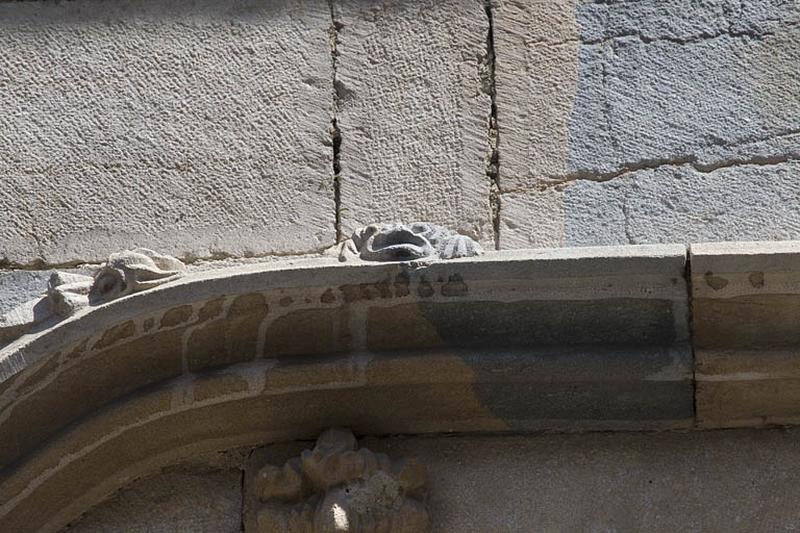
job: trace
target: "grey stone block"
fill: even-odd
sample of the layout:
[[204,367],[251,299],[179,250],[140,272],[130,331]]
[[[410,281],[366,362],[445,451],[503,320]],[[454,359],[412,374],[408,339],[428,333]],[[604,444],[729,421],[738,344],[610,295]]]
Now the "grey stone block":
[[71,533],[125,533],[135,531],[157,533],[181,531],[232,533],[241,531],[241,472],[237,470],[225,471],[182,471],[165,473],[134,482],[109,500],[93,508],[83,517],[66,528]]
[[579,181],[566,188],[563,194],[565,243],[570,246],[662,242],[692,242],[738,240],[780,240],[800,237],[800,192],[797,187],[800,162],[788,162],[772,165],[742,165],[702,173],[688,165],[643,171],[606,182]]
[[346,0],[334,3],[338,31],[336,85],[338,108],[336,114],[341,136],[341,219],[345,238],[357,228],[375,222],[424,220],[440,224],[479,240],[484,245],[494,245],[489,204],[489,184],[485,163],[489,151],[488,126],[491,104],[485,85],[488,20],[481,0],[416,1],[383,3]]
[[722,240],[798,238],[800,217],[793,205],[797,168],[791,163],[800,156],[800,78],[796,66],[800,61],[800,10],[794,2],[762,1],[741,3],[724,0],[707,2],[655,1],[586,3],[568,0],[552,3],[511,1],[498,1],[495,11],[498,116],[500,130],[501,248]]
[[147,246],[179,257],[309,252],[333,245],[335,216],[330,129],[332,71],[329,43],[330,9],[324,0],[261,2],[243,0],[222,3],[208,0],[185,4],[138,0],[108,3],[91,0],[77,3],[0,3],[0,127],[4,148],[0,160],[0,260],[19,263],[97,261],[124,247]]
[[800,60],[800,30],[787,28],[779,33],[764,36],[726,35],[686,43],[660,40],[648,43],[634,37],[619,38],[602,45],[582,47],[579,54],[578,83],[570,124],[569,169],[579,172],[603,174],[641,165],[651,166],[661,161],[693,161],[707,149],[765,140],[797,131],[800,126],[800,77],[795,66]]

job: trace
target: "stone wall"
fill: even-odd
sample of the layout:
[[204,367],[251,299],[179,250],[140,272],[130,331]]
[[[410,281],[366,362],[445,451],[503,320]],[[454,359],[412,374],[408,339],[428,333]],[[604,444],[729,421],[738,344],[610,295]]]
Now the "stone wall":
[[[361,446],[393,456],[417,458],[428,470],[428,509],[432,532],[539,531],[724,531],[733,532],[789,530],[800,518],[796,501],[799,496],[800,456],[796,443],[799,431],[775,429],[676,433],[559,435],[491,437],[377,438],[362,439]],[[242,519],[238,470],[170,472],[137,482],[111,500],[94,508],[63,533],[180,531],[225,532],[239,531]],[[298,443],[275,445],[262,450],[273,457],[276,465],[310,445]]]
[[[303,0],[202,0],[188,4],[142,0],[70,2],[0,2],[0,133],[0,267],[27,270],[100,261],[117,249],[147,245],[187,260],[316,253],[363,224],[378,221],[422,219],[448,225],[499,248],[800,238],[800,204],[796,185],[800,152],[800,6],[777,0],[590,2],[586,0],[499,0],[395,1]],[[27,281],[0,273],[0,287]]]

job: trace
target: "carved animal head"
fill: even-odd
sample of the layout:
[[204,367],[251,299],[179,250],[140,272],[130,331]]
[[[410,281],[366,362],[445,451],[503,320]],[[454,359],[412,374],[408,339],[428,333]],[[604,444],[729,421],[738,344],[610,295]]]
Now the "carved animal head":
[[107,263],[96,272],[89,296],[90,303],[95,304],[110,301],[117,298],[154,287],[173,280],[182,275],[185,270],[185,265],[179,260],[169,256],[159,254],[149,249],[139,248],[134,250],[128,250],[110,255]]

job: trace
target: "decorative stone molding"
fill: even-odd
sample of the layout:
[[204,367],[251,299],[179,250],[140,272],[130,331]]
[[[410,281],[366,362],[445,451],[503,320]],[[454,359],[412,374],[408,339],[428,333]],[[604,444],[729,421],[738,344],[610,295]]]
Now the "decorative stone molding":
[[108,261],[94,275],[94,282],[89,293],[89,299],[92,304],[105,302],[140,291],[147,290],[174,280],[180,277],[186,270],[185,265],[178,259],[143,248],[139,248],[109,255]]
[[268,465],[262,467],[255,478],[252,489],[260,505],[252,529],[258,533],[290,533],[350,531],[364,533],[417,533],[427,531],[429,522],[424,503],[426,476],[424,467],[414,460],[391,460],[387,455],[358,448],[354,435],[348,430],[334,428],[323,432],[318,439],[313,450],[306,450],[280,467]]
[[483,253],[479,244],[470,237],[456,233],[444,227],[425,222],[415,222],[410,224],[373,224],[357,229],[350,238],[342,244],[339,257],[341,261],[356,257],[366,261],[405,261],[427,259],[448,259],[477,256]]
[[[198,453],[306,439],[326,426],[342,425],[364,435],[563,430],[662,429],[688,428],[693,424],[693,372],[688,326],[685,247],[680,244],[616,248],[507,251],[454,261],[389,262],[355,261],[342,264],[334,258],[297,259],[196,273],[101,305],[90,305],[65,320],[47,323],[0,350],[0,435],[12,436],[0,440],[0,531],[54,532],[130,481]],[[279,465],[300,450],[273,459]]]

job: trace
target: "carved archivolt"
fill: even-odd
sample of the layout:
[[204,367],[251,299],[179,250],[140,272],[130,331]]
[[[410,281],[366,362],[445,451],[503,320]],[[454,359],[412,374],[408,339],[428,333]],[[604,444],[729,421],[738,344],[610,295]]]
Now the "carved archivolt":
[[291,459],[281,467],[270,465],[262,467],[253,483],[256,499],[260,503],[255,522],[257,533],[310,533],[314,532],[407,533],[428,531],[428,515],[424,506],[426,474],[423,466],[413,460],[391,460],[388,456],[365,449],[357,449],[356,439],[350,431],[332,428],[320,436],[313,450],[305,450],[300,457]]
[[483,253],[480,245],[470,237],[456,233],[444,227],[425,222],[415,222],[410,224],[374,224],[358,229],[341,247],[339,258],[344,261],[350,258],[358,258],[369,261],[404,261],[426,259],[449,259],[475,256]]

